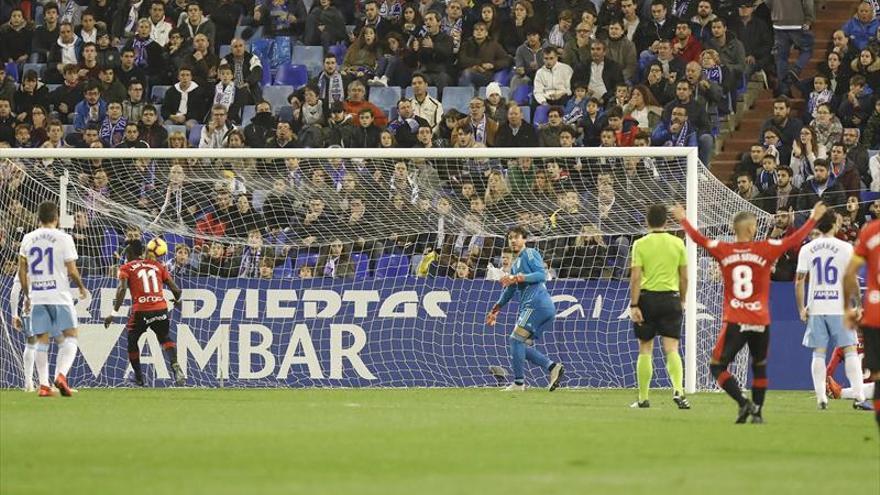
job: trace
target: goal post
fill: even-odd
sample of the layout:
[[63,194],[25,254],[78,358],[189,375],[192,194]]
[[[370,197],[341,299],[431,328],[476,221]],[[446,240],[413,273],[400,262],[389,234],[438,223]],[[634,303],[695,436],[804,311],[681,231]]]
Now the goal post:
[[[65,228],[75,229],[75,215],[101,222],[100,256],[104,261],[99,271],[89,271],[90,287],[104,294],[112,282],[113,251],[121,246],[126,225],[138,225],[144,238],[162,236],[200,252],[202,260],[217,243],[235,255],[234,262],[245,264],[242,252],[248,250],[250,225],[235,232],[214,230],[204,219],[214,196],[186,205],[185,193],[204,187],[211,196],[221,190],[250,199],[253,213],[268,221],[280,211],[301,218],[284,241],[264,232],[259,249],[269,249],[277,264],[268,286],[232,272],[242,266],[229,267],[226,276],[217,276],[208,255],[208,271],[194,274],[186,291],[215,292],[217,311],[205,325],[218,326],[217,331],[199,328],[200,301],[185,301],[177,332],[190,346],[180,358],[192,368],[205,368],[192,385],[265,386],[291,385],[486,386],[485,364],[506,366],[506,332],[497,328],[491,337],[482,335],[481,313],[498,295],[489,283],[460,281],[455,271],[460,261],[482,280],[503,263],[504,234],[520,211],[535,211],[533,241],[546,251],[549,271],[559,277],[549,285],[569,307],[560,308],[561,330],[546,344],[572,366],[571,383],[582,386],[633,386],[633,341],[628,313],[628,251],[631,241],[645,231],[643,206],[655,202],[673,203],[684,200],[690,222],[724,231],[730,212],[749,207],[699,163],[696,148],[662,147],[621,148],[251,149],[0,149],[0,167],[7,175],[24,174],[19,193],[34,203],[48,198],[60,202]],[[694,243],[687,241],[689,287],[683,338],[686,392],[714,388],[706,364],[720,316],[719,284]],[[333,334],[288,325],[281,331],[298,340],[293,351],[266,342],[256,314],[271,306],[280,314],[287,314],[274,289],[292,288],[296,309],[289,312],[292,323],[306,322],[341,301],[344,308],[328,320]],[[364,198],[377,208],[373,224],[341,234],[308,236],[297,230],[309,219],[310,198],[331,194],[337,227],[350,212],[350,202]],[[101,348],[84,349],[79,364],[89,386],[119,386],[127,364],[122,354],[111,349],[113,342],[93,328],[82,341]],[[9,274],[4,273],[0,288],[4,303],[0,318],[0,387],[20,386],[20,336],[11,329],[8,302]],[[552,163],[563,170],[552,193],[513,192],[511,170],[526,163],[549,176]],[[488,212],[498,218],[473,226],[482,217],[460,201],[459,190],[464,183],[476,183],[483,201],[498,199],[481,191],[500,175],[506,191]],[[372,245],[374,250],[357,259],[354,277],[338,279],[326,262],[337,239],[346,245]],[[345,332],[351,316],[365,307],[381,343],[360,342],[361,334]],[[248,381],[230,374],[230,367],[249,367],[244,374],[253,377],[270,361],[309,376],[303,379],[282,377],[282,371]],[[390,299],[435,294],[436,300],[419,299],[413,323],[381,319],[410,311],[405,301],[383,313]],[[80,307],[80,324],[95,325],[107,314],[107,302],[96,297]],[[577,223],[565,224],[564,192],[576,191],[585,211]],[[585,262],[582,247],[592,238],[601,246],[602,258],[588,259],[592,269],[571,270],[566,264]],[[614,214],[621,218],[609,220],[599,176],[610,176]],[[229,347],[238,317],[252,322],[247,339]],[[340,163],[343,176],[357,175],[359,191],[336,203],[348,186],[336,175]],[[167,376],[148,337],[139,347],[152,354],[157,382]],[[344,376],[339,367],[360,368],[357,379],[323,382],[316,376]],[[453,203],[445,224],[435,218],[439,202]],[[148,198],[143,185],[134,188],[117,177],[147,181],[155,194]],[[110,186],[91,184],[101,170],[115,175]],[[456,255],[448,257],[440,237],[456,237]],[[359,363],[344,351],[360,344],[368,355]],[[244,303],[224,305],[240,294],[242,302],[254,293],[259,311]],[[126,189],[127,199],[101,194],[101,188]],[[300,280],[298,270],[308,264],[314,272],[315,280]],[[305,295],[331,294],[330,301],[306,302]],[[17,206],[9,195],[0,197],[4,211]],[[200,219],[184,219],[188,205],[201,213]],[[493,249],[473,245],[477,237],[492,240]],[[187,176],[182,185],[172,176],[176,165]],[[509,308],[503,325],[513,324],[516,308]],[[289,187],[278,203],[273,187]],[[396,256],[407,256],[406,267],[393,265]],[[426,322],[422,311],[445,315]],[[624,174],[634,162],[639,179]],[[433,166],[433,182],[419,175]],[[124,350],[124,336],[110,332]],[[573,186],[577,172],[586,186]],[[462,298],[461,304],[450,304],[444,298]],[[420,216],[417,221],[399,213],[404,211]],[[412,356],[424,362],[399,362]],[[319,364],[309,362],[309,355],[318,356]],[[175,252],[169,252],[164,261],[172,262]],[[627,241],[604,246],[611,239]],[[373,312],[373,302],[384,308]],[[360,380],[370,374],[375,381]]]

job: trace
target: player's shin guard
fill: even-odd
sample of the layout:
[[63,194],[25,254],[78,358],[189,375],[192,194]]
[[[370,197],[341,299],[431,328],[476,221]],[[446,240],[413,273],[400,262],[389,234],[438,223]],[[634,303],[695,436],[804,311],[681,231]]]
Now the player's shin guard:
[[673,388],[675,392],[681,395],[684,395],[683,386],[683,366],[681,358],[678,352],[671,352],[666,355],[666,368],[672,383]]
[[637,369],[638,399],[640,403],[648,400],[650,383],[652,378],[653,370],[652,355],[639,353],[637,360]]
[[725,365],[719,364],[710,364],[710,370],[720,387],[742,407],[747,401],[743,395],[739,385],[735,377],[728,372]]
[[31,389],[35,387],[33,382],[35,362],[38,343],[27,343],[24,349],[22,358],[23,358],[24,385],[26,389]]
[[38,343],[35,356],[35,361],[38,373],[39,385],[47,387],[50,385],[49,376],[49,364],[48,353],[49,345],[46,343]]
[[826,371],[825,354],[813,351],[812,355],[811,368],[811,373],[817,402],[821,404],[822,403],[827,402],[826,393]]
[[67,336],[64,340],[60,347],[56,361],[56,375],[62,375],[67,376],[75,360],[78,348],[78,338]]
[[856,401],[863,402],[866,398],[862,388],[863,379],[860,359],[857,352],[854,350],[845,354],[845,372]]
[[[752,400],[759,409],[763,406],[768,385],[767,370],[766,364],[753,364],[752,367],[753,376],[752,385]],[[824,391],[824,379],[823,381],[823,393]]]
[[512,337],[510,340],[510,346],[511,362],[514,375],[514,384],[524,384],[524,367],[526,352],[526,347],[525,343]]

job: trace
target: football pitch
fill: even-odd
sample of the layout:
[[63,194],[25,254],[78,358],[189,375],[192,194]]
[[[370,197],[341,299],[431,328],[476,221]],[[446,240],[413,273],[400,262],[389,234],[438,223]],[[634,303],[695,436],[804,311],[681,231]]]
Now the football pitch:
[[693,410],[677,411],[667,391],[654,391],[651,410],[628,409],[635,392],[623,390],[532,390],[512,395],[493,389],[272,389],[246,390],[168,389],[83,390],[73,398],[38,399],[36,395],[10,390],[0,392],[0,494],[296,494],[571,494],[575,493],[650,494],[778,494],[877,493],[880,488],[880,443],[872,412],[851,411],[849,401],[832,401],[829,411],[817,412],[810,393],[769,391],[764,425],[734,425],[735,405],[725,395],[709,393],[691,396]]

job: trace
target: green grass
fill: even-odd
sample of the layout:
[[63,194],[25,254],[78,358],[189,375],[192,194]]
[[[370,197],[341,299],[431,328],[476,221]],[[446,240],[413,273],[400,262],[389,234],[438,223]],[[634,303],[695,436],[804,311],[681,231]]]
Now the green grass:
[[341,390],[119,390],[84,390],[72,399],[44,399],[17,391],[0,391],[0,493],[7,494],[291,494],[531,494],[615,493],[785,494],[878,493],[880,486],[880,443],[872,413],[852,411],[847,401],[833,401],[829,412],[816,412],[813,399],[805,392],[770,392],[765,425],[733,425],[734,403],[719,393],[692,396],[693,411],[676,411],[666,391],[654,392],[652,410],[629,410],[633,392],[616,390],[561,390],[552,394],[534,388],[518,396],[485,389]]

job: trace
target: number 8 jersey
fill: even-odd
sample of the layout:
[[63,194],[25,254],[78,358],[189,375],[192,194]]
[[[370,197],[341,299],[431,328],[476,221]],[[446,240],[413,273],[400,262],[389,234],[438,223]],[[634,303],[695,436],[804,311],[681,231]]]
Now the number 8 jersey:
[[155,260],[138,259],[121,266],[118,272],[118,278],[128,282],[128,286],[131,292],[132,306],[132,313],[167,310],[167,303],[164,296],[164,282],[171,278],[165,266]]
[[27,262],[30,291],[30,300],[32,305],[73,305],[73,299],[70,292],[70,285],[66,263],[70,261],[76,261],[78,258],[72,237],[68,234],[58,229],[50,228],[38,228],[24,236],[20,245],[19,254]]
[[728,243],[706,238],[684,219],[681,224],[691,238],[719,262],[724,279],[724,297],[723,320],[732,323],[755,325],[770,325],[769,296],[770,277],[774,262],[787,251],[800,244],[815,226],[815,221],[809,220],[799,229],[784,239]]

